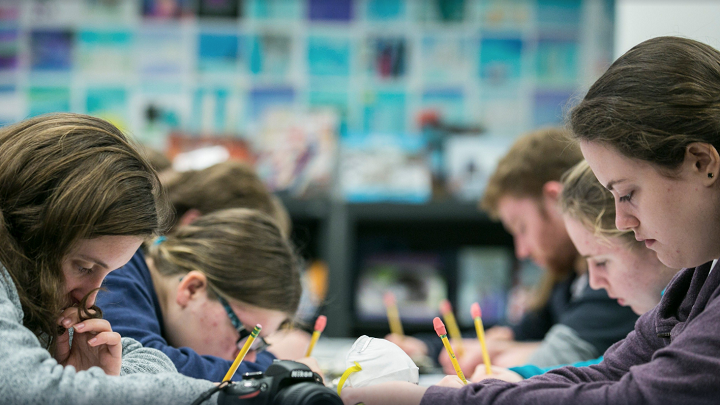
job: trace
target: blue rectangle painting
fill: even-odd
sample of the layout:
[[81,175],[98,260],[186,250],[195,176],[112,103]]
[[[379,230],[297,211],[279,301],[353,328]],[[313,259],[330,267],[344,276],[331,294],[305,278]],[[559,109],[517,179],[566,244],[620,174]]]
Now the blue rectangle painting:
[[337,38],[315,36],[308,38],[308,71],[311,76],[323,76],[346,77],[350,74],[351,45],[349,39],[345,38]]
[[363,130],[367,133],[400,134],[405,133],[406,111],[406,94],[403,92],[386,92],[369,93],[366,97],[363,118]]
[[250,91],[249,100],[250,109],[249,111],[251,120],[261,120],[265,112],[272,107],[278,107],[282,106],[287,107],[291,106],[295,100],[295,92],[293,88],[285,87],[273,87],[269,88],[256,88]]
[[404,0],[369,0],[367,3],[367,18],[370,20],[389,20],[398,19],[404,16],[405,12],[405,4]]
[[63,29],[61,30],[49,29],[51,30],[36,30],[31,32],[30,40],[31,52],[30,59],[31,69],[38,71],[69,71],[72,66],[72,49],[74,36],[72,31]]
[[353,0],[309,0],[308,7],[308,18],[312,21],[350,21],[353,17]]
[[31,87],[28,92],[29,116],[35,116],[48,113],[61,112],[70,112],[70,89],[66,87]]
[[443,123],[462,124],[465,119],[464,102],[464,97],[462,89],[451,89],[435,89],[425,91],[422,96],[422,103],[423,109],[430,109],[438,112]]
[[239,64],[240,50],[239,35],[233,34],[201,33],[198,39],[198,69],[201,71],[237,71]]
[[548,125],[557,125],[562,123],[564,118],[563,115],[570,107],[567,103],[571,99],[572,91],[553,90],[539,91],[534,94],[533,119],[533,127]]
[[521,39],[517,38],[482,38],[480,46],[479,64],[480,70],[480,77],[484,80],[490,83],[499,85],[514,81],[520,78],[522,73],[522,55],[523,43]]
[[537,78],[540,83],[547,84],[565,84],[572,85],[577,83],[578,73],[578,47],[577,42],[573,40],[555,39],[542,39],[538,42],[536,56],[536,68]]

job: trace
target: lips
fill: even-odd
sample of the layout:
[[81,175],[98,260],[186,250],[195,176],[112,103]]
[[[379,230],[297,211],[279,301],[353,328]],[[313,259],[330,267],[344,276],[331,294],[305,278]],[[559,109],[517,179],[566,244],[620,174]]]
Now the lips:
[[649,248],[655,243],[655,240],[653,239],[647,239],[645,240],[644,240],[646,247]]

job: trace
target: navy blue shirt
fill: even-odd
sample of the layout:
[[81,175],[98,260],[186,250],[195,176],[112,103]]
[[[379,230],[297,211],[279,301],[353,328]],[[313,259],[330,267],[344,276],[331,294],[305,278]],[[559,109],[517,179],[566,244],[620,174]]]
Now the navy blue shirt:
[[[217,382],[221,381],[233,362],[214,356],[201,356],[189,347],[176,348],[169,345],[164,336],[163,317],[160,305],[144,255],[139,249],[129,262],[121,268],[109,273],[102,285],[108,291],[100,291],[97,298],[97,304],[103,311],[104,318],[110,322],[113,330],[122,336],[132,338],[140,342],[143,346],[158,349],[167,355],[173,362],[179,372],[187,376]],[[243,361],[234,376],[235,380],[241,379],[243,372],[264,371],[276,357],[267,352],[260,352],[255,363]]]

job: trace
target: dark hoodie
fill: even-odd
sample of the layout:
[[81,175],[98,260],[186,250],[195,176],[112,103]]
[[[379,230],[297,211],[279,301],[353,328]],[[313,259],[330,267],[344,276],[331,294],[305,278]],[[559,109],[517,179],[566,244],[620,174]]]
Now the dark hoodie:
[[434,386],[428,389],[420,405],[443,404],[528,404],[540,405],[585,404],[719,404],[720,400],[720,272],[717,265],[711,273],[711,262],[693,269],[684,269],[671,281],[659,305],[642,316],[628,337],[609,348],[600,364],[584,368],[564,367],[516,384],[493,380],[487,382],[471,384],[461,390]]

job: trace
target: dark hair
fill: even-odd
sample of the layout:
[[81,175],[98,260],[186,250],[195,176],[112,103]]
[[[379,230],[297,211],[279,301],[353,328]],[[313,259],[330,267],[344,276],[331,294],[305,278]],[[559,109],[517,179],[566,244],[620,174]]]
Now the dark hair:
[[176,211],[176,218],[180,218],[189,210],[196,209],[202,214],[208,214],[219,210],[233,208],[246,208],[257,209],[275,218],[284,233],[289,235],[290,222],[280,200],[275,200],[252,167],[242,162],[230,160],[209,167],[201,170],[182,172],[165,184],[168,196]]
[[169,223],[169,206],[162,194],[157,174],[117,128],[105,121],[90,116],[66,113],[40,116],[0,129],[0,261],[7,270],[16,286],[24,314],[23,324],[46,342],[53,353],[58,330],[56,320],[62,309],[64,284],[62,261],[79,241],[106,235],[152,235],[164,231]]
[[683,162],[687,145],[696,142],[709,143],[720,151],[720,52],[708,45],[689,39],[674,37],[658,37],[643,42],[631,49],[615,61],[603,75],[593,84],[584,98],[570,113],[569,123],[575,137],[580,140],[598,142],[611,146],[627,157],[646,161],[666,170],[675,169]]
[[262,308],[282,311],[290,317],[294,315],[298,307],[302,290],[301,286],[298,259],[289,241],[285,238],[274,220],[268,215],[257,210],[241,208],[222,210],[201,216],[191,224],[179,227],[176,231],[149,245],[148,254],[158,272],[164,276],[182,276],[193,270],[199,271],[205,274],[212,289],[227,299],[240,301]]

